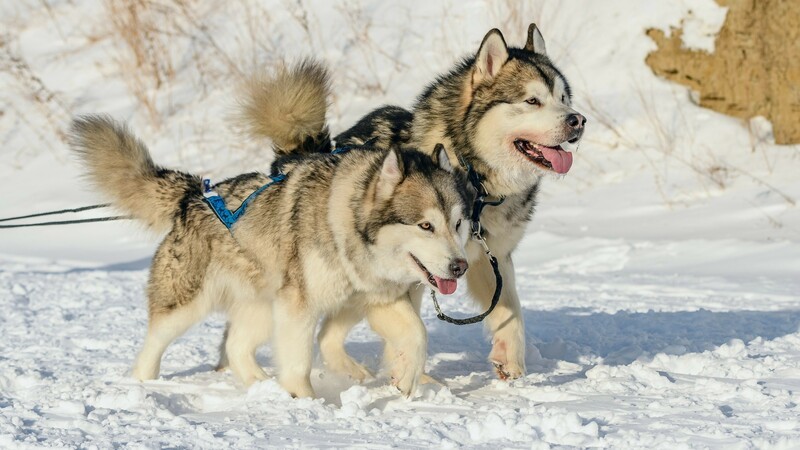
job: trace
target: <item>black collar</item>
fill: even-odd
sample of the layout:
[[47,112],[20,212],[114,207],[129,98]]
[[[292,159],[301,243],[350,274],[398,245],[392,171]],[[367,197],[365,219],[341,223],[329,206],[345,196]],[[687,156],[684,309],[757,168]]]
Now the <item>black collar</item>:
[[472,233],[475,238],[481,238],[483,234],[483,230],[480,221],[480,217],[485,206],[497,206],[503,203],[505,198],[500,196],[499,199],[494,201],[486,200],[486,198],[490,196],[483,182],[484,178],[475,170],[472,165],[459,155],[460,162],[467,172],[467,177],[470,183],[476,191],[476,196],[472,206],[471,216],[472,228]]

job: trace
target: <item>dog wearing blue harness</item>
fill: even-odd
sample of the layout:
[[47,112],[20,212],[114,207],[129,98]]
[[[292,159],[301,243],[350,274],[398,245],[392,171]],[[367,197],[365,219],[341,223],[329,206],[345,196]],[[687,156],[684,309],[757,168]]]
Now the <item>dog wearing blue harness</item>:
[[[85,116],[73,122],[71,146],[86,168],[89,179],[115,206],[155,229],[166,233],[153,259],[147,291],[149,320],[147,333],[131,374],[141,381],[158,377],[163,352],[171,342],[213,311],[225,312],[228,322],[219,366],[228,367],[246,385],[268,377],[255,358],[256,348],[270,340],[279,383],[295,397],[315,396],[310,378],[314,335],[319,319],[344,309],[366,315],[373,329],[384,338],[394,364],[388,368],[394,384],[407,396],[412,394],[423,373],[427,342],[426,331],[407,294],[420,283],[450,294],[467,268],[465,248],[469,230],[465,179],[454,172],[444,148],[434,158],[410,149],[377,150],[357,145],[347,151],[277,159],[270,175],[259,173],[242,174],[213,185],[194,175],[156,166],[144,144],[125,127],[104,116]],[[324,120],[300,130],[289,130],[274,145],[284,148],[302,145],[325,128]],[[324,105],[326,92],[318,92],[316,102]]]

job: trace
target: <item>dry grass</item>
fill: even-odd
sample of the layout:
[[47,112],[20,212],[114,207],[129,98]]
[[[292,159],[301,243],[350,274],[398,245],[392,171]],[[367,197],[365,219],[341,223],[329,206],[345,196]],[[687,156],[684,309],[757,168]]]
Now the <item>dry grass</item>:
[[[64,124],[68,122],[71,115],[68,106],[58,93],[49,88],[17,50],[13,48],[10,36],[0,34],[0,70],[7,75],[10,82],[28,98],[38,117],[31,117],[17,104],[10,99],[0,109],[0,118],[7,113],[11,113],[11,117],[16,117],[18,125],[23,125],[37,136],[39,143],[52,151],[67,141]],[[18,161],[26,154],[37,154],[36,148],[32,145],[17,149],[16,153],[12,155],[11,161]],[[58,141],[53,142],[52,135],[57,137]],[[10,90],[11,86],[4,88]]]
[[106,0],[107,13],[115,35],[124,42],[130,54],[119,58],[122,73],[131,92],[146,110],[151,121],[157,127],[160,123],[160,116],[156,103],[158,90],[168,84],[175,77],[175,69],[169,49],[169,41],[167,37],[175,27],[170,27],[175,11],[172,5],[144,0]]
[[[674,161],[689,169],[697,175],[701,185],[708,195],[708,182],[716,189],[725,189],[734,176],[742,176],[776,194],[788,204],[794,207],[797,203],[795,199],[751,170],[736,166],[726,159],[717,158],[715,150],[704,144],[697,144],[694,125],[687,120],[683,104],[679,101],[677,91],[673,97],[674,105],[659,105],[651,95],[646,95],[644,89],[637,85],[635,90],[640,101],[651,130],[656,139],[654,145],[640,145],[640,149],[651,148],[661,155],[664,161]],[[660,191],[666,203],[671,205],[674,201],[664,193],[664,184],[669,175],[666,166],[658,166],[643,150],[643,153],[650,163]],[[673,121],[667,122],[658,111],[674,111]],[[765,165],[769,168],[768,160]]]
[[[394,78],[393,74],[401,74],[409,69],[408,65],[401,60],[397,55],[386,50],[385,46],[378,43],[372,36],[374,24],[372,17],[366,14],[360,3],[345,3],[336,7],[344,19],[349,33],[349,37],[353,45],[352,51],[356,51],[364,62],[361,73],[357,74],[349,74],[354,86],[359,86],[364,95],[388,95],[389,87]],[[393,68],[387,77],[380,69],[387,64],[391,64]],[[402,48],[405,33],[402,33],[396,47]]]
[[520,44],[524,43],[527,37],[527,30],[530,23],[537,23],[541,27],[543,20],[544,2],[538,1],[501,0],[488,2],[489,9],[494,21],[501,30],[509,43],[519,42]]
[[[180,66],[190,64],[187,72],[197,79],[196,88],[203,94],[209,87],[232,81],[237,82],[244,78],[243,64],[225,50],[216,39],[207,22],[207,16],[212,16],[217,10],[208,8],[205,3],[194,0],[106,0],[105,4],[110,26],[106,35],[122,43],[126,51],[116,56],[122,77],[128,85],[131,93],[146,111],[151,123],[156,127],[161,125],[164,107],[159,105],[159,98],[174,82],[179,70],[188,69]],[[250,20],[250,31],[256,33],[256,24],[263,17],[255,17]]]

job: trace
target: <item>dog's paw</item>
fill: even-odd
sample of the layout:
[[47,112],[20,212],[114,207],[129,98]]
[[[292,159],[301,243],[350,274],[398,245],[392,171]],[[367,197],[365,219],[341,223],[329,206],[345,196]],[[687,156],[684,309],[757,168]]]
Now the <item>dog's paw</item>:
[[524,374],[524,370],[517,365],[502,364],[492,361],[494,368],[496,374],[499,379],[503,380],[516,379],[522,377]]
[[244,374],[238,374],[239,379],[240,378],[244,385],[248,387],[257,382],[262,381],[269,378],[263,370],[254,370]]
[[313,398],[315,395],[313,389],[309,383],[297,381],[298,382],[291,382],[281,381],[280,383],[283,388],[294,398]]
[[334,357],[329,357],[325,359],[325,366],[333,372],[347,376],[351,379],[359,383],[374,377],[373,375],[366,367],[352,359],[349,355],[344,354]]
[[413,364],[409,364],[406,357],[402,353],[398,353],[397,357],[393,360],[394,366],[390,375],[391,384],[400,390],[401,394],[407,398],[412,396],[423,375],[422,367],[417,367]]
[[[498,340],[494,343],[492,351],[489,357],[490,362],[493,364],[496,375],[502,380],[515,379],[522,377],[525,372],[523,355],[518,355],[517,352],[509,352],[507,344],[504,340]],[[513,356],[516,358],[509,358]]]
[[351,379],[360,383],[368,379],[373,378],[373,374],[363,365],[348,357],[346,360],[340,361],[336,368],[331,368],[336,372],[347,376]]
[[146,367],[137,365],[132,369],[131,373],[131,377],[137,380],[142,381],[153,380],[158,378],[159,371],[159,367]]
[[403,396],[407,398],[411,397],[415,390],[418,380],[415,379],[415,377],[405,374],[399,377],[393,376],[391,378],[391,384],[398,389]]

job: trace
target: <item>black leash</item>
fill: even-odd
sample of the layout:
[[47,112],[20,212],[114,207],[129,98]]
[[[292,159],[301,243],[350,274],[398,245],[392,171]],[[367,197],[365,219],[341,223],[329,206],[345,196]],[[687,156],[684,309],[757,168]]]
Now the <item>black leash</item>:
[[488,258],[493,270],[496,282],[495,290],[489,308],[483,313],[472,317],[461,319],[457,319],[449,316],[443,313],[438,302],[435,291],[431,288],[431,294],[438,319],[450,323],[457,325],[466,325],[480,322],[486,318],[494,309],[499,301],[503,285],[503,280],[499,270],[497,258],[491,253],[483,235],[483,231],[480,220],[480,216],[485,206],[497,206],[503,203],[504,198],[494,201],[487,201],[486,198],[489,194],[482,182],[480,175],[473,169],[471,165],[460,157],[461,164],[467,169],[467,175],[470,182],[477,191],[477,195],[473,205],[471,217],[472,227],[472,237],[481,244]]
[[[486,256],[488,257],[494,273],[496,281],[496,287],[489,308],[483,313],[472,317],[461,319],[457,319],[444,314],[440,307],[434,290],[431,290],[431,294],[436,312],[437,312],[437,318],[443,321],[457,325],[466,325],[481,322],[493,311],[497,304],[502,291],[503,280],[499,270],[498,263],[496,257],[491,254],[486,246]],[[485,246],[485,241],[481,241]]]
[[[5,229],[31,227],[44,226],[63,225],[83,223],[99,222],[131,219],[131,216],[113,216],[109,217],[94,218],[71,220],[43,222],[28,224],[6,225],[0,225],[0,229]],[[99,204],[82,207],[66,209],[54,211],[26,215],[0,219],[0,222],[15,221],[30,218],[69,213],[75,213],[95,209],[105,208],[111,206],[110,204]]]
[[19,220],[29,218],[68,213],[74,213],[89,210],[108,207],[111,204],[96,204],[98,205],[93,205],[82,207],[41,213],[27,215],[0,219],[0,222],[4,222],[8,221]]

